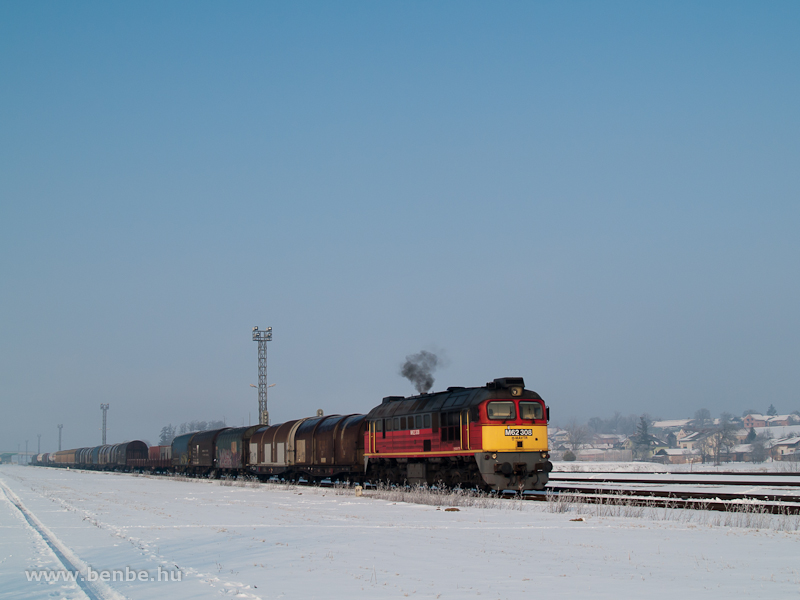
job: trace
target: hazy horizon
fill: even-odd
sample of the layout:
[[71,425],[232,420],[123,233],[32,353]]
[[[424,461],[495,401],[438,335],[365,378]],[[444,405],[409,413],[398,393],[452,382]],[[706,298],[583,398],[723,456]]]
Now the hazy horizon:
[[736,413],[773,404],[782,414],[800,408],[799,183],[800,4],[794,3],[401,3],[40,3],[0,4],[0,158],[0,408],[0,451],[42,438],[42,451],[54,451],[61,422],[64,448],[100,444],[101,403],[110,403],[108,442],[142,438],[155,442],[161,426],[192,420],[257,422],[257,351],[250,328],[273,326],[268,354],[269,410],[273,423],[312,414],[366,413],[386,395],[413,395],[415,387],[399,373],[406,356],[426,349],[444,356],[432,389],[481,385],[497,377],[520,376],[551,405],[553,422],[634,413],[686,419],[699,408]]

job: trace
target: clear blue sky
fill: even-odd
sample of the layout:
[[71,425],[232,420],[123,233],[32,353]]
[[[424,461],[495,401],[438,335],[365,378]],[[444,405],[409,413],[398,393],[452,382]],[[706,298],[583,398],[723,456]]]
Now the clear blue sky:
[[447,358],[433,388],[480,385],[498,376],[521,376],[551,404],[555,422],[621,412],[685,418],[697,410],[800,409],[800,199],[800,4],[793,2],[537,2],[459,3],[4,2],[0,9],[0,450],[42,437],[43,452],[55,449],[58,423],[64,423],[64,447],[99,444],[100,402],[109,402],[109,440],[140,438],[153,442],[164,423],[225,417],[230,425],[257,419],[256,344],[250,340],[252,325],[275,328],[269,348],[270,413],[274,422],[325,412],[366,412],[385,395],[414,393],[398,372],[405,356],[423,349],[443,351]]

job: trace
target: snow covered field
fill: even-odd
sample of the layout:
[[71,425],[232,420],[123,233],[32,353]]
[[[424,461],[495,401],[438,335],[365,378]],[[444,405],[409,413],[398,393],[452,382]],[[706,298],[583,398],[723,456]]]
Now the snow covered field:
[[[447,512],[444,507],[396,502],[395,498],[355,497],[353,491],[254,484],[242,487],[213,481],[175,479],[3,465],[0,476],[0,598],[192,599],[197,598],[525,598],[543,595],[549,598],[794,598],[800,596],[800,534],[794,524],[789,531],[724,526],[720,514],[642,509],[618,510],[623,516],[603,516],[598,508],[493,500]],[[84,583],[28,581],[26,569],[64,570],[63,561],[84,570],[137,573],[149,580]],[[179,581],[153,581],[159,571]]]

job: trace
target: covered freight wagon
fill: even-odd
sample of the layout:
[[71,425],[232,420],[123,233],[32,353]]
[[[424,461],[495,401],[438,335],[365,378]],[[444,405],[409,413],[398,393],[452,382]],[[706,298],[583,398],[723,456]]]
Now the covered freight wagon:
[[250,468],[260,474],[268,474],[277,475],[286,472],[289,466],[294,464],[294,432],[306,419],[299,419],[259,429],[250,439]]
[[360,445],[363,457],[364,415],[332,415],[325,417],[318,417],[305,420],[296,431],[294,443],[295,447],[295,466],[313,475],[331,475],[363,469],[357,449]]
[[224,431],[231,429],[229,428],[205,431],[196,433],[192,439],[189,446],[190,460],[190,466],[196,470],[211,469],[215,467],[216,458],[214,450],[217,437]]
[[171,455],[172,464],[177,468],[185,467],[189,465],[190,460],[189,445],[196,432],[183,434],[174,438],[171,445],[172,450]]
[[245,469],[249,461],[249,442],[254,433],[260,429],[266,429],[266,426],[260,425],[254,426],[228,429],[220,433],[216,440],[215,448],[216,468],[226,471],[239,471]]
[[146,443],[139,440],[112,445],[109,454],[109,466],[116,468],[126,468],[132,465],[131,461],[147,460],[148,456],[148,448]]

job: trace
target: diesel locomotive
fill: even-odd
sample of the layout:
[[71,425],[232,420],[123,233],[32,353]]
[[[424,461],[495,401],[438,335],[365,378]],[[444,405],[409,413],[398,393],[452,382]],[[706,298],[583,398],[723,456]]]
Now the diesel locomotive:
[[346,480],[356,483],[379,482],[457,486],[499,491],[509,489],[521,491],[543,489],[553,465],[549,461],[547,431],[549,408],[537,393],[526,389],[522,377],[498,378],[482,387],[450,387],[446,391],[407,397],[389,396],[367,414],[316,416],[269,426],[262,425],[197,432],[175,437],[170,446],[148,446],[139,442],[63,451],[37,457],[37,463],[51,466],[181,473],[209,477],[249,475],[264,479],[275,477],[287,480]]

